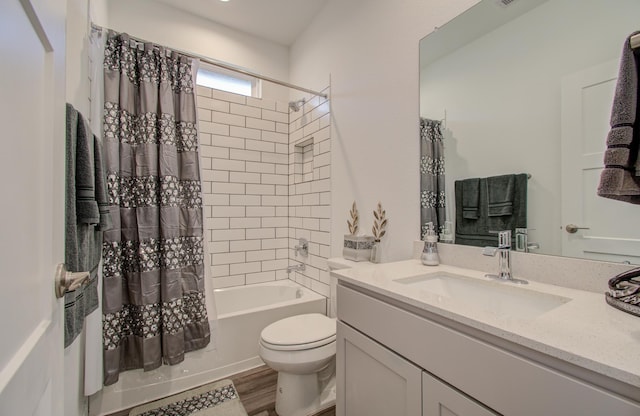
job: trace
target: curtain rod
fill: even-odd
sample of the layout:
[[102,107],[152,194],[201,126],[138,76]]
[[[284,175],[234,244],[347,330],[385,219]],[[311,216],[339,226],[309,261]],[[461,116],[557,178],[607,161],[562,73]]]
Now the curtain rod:
[[[256,78],[286,87],[305,92],[324,98],[328,98],[327,94],[295,85],[290,83],[262,75],[227,64],[192,52],[189,52],[174,48],[169,48],[181,54],[194,58],[211,65],[248,76]],[[134,36],[128,35],[130,39],[138,42],[156,44]],[[93,23],[91,23],[92,28],[98,30],[107,29]]]

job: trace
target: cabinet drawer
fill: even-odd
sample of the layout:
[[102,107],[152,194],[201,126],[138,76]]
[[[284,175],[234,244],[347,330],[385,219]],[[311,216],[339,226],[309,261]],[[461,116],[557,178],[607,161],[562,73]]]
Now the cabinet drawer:
[[428,319],[347,287],[338,285],[338,318],[361,331],[415,364],[498,412],[505,415],[536,416],[548,414],[569,415],[593,415],[640,416],[640,404],[510,352]]

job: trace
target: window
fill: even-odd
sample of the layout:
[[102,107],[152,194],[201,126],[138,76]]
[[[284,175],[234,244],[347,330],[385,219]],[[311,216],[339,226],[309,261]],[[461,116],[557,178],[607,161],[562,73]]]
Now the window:
[[254,77],[238,73],[208,64],[201,62],[197,75],[196,84],[211,88],[252,97],[260,98],[261,94],[261,87],[260,80]]

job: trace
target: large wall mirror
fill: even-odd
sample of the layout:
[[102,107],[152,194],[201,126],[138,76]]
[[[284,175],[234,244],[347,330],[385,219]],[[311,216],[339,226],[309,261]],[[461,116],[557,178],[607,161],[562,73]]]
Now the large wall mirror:
[[[632,33],[640,30],[640,0],[516,0],[504,7],[499,0],[483,0],[420,41],[420,115],[425,118],[442,121],[446,180],[447,219],[455,219],[454,182],[461,179],[523,173],[529,174],[527,198],[528,241],[540,245],[529,252],[640,264],[640,206],[602,198],[596,196],[620,58],[624,41]],[[580,229],[569,232],[566,225],[573,225]]]

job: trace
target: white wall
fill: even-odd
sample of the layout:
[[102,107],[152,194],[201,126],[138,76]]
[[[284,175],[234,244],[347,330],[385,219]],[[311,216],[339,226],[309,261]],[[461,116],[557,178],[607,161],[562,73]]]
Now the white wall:
[[409,258],[412,252],[411,243],[419,235],[419,151],[418,128],[419,79],[418,42],[425,35],[477,2],[477,0],[405,0],[399,1],[377,0],[331,0],[291,49],[290,82],[319,90],[331,82],[332,148],[332,200],[331,255],[341,256],[349,209],[355,199],[360,211],[361,231],[370,235],[373,222],[372,212],[379,200],[386,210],[389,221],[387,234],[382,241],[383,251],[382,262]]
[[[640,3],[635,0],[619,0],[613,8],[608,1],[590,2],[577,9],[573,0],[550,1],[442,58],[422,71],[421,115],[431,118],[442,118],[446,109],[445,155],[448,190],[452,190],[454,179],[526,172],[532,174],[528,191],[528,226],[533,229],[529,240],[540,243],[539,253],[561,255],[561,219],[561,90],[563,77],[613,59],[618,61],[624,38],[638,28],[637,17],[640,12]],[[579,25],[589,30],[575,30]]]
[[[108,27],[119,32],[125,32],[132,36],[173,48],[193,53],[242,68],[258,74],[285,81],[290,77],[288,72],[289,52],[286,47],[227,27],[171,7],[162,3],[149,0],[108,0]],[[263,97],[288,102],[288,91],[267,82],[263,82]]]

